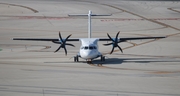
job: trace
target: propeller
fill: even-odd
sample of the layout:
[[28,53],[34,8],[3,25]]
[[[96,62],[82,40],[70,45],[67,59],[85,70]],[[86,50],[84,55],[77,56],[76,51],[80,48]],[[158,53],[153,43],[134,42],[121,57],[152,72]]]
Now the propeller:
[[64,48],[65,53],[67,56],[67,52],[66,45],[68,45],[74,47],[75,47],[73,44],[67,43],[66,42],[71,35],[70,33],[70,35],[65,38],[67,39],[63,39],[60,32],[59,33],[59,38],[60,42],[58,41],[52,41],[52,42],[57,44],[61,44],[57,50],[55,51],[54,52],[54,53],[58,51],[62,48]]
[[118,47],[121,52],[123,53],[122,48],[117,44],[121,42],[118,40],[118,36],[120,32],[120,31],[116,34],[116,38],[111,38],[111,37],[107,32],[107,36],[108,36],[111,41],[112,39],[112,42],[107,44],[102,44],[105,46],[113,45],[111,46],[113,46],[111,51],[110,54],[112,54],[114,50],[115,47]]

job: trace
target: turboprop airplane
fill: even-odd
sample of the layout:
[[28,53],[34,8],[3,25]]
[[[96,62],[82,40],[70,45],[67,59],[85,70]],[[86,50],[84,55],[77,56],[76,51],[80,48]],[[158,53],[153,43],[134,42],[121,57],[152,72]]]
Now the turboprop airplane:
[[113,42],[106,44],[102,44],[106,46],[112,45],[112,49],[110,53],[111,54],[113,53],[114,49],[114,48],[118,47],[121,52],[123,52],[122,48],[118,45],[118,43],[125,42],[129,40],[133,40],[146,39],[155,39],[166,38],[164,37],[142,37],[124,38],[118,38],[120,32],[117,33],[115,38],[113,38],[107,33],[108,38],[91,38],[91,16],[111,16],[109,15],[100,15],[92,14],[92,10],[91,12],[90,10],[88,14],[72,14],[68,16],[88,16],[88,38],[80,38],[70,39],[68,38],[72,35],[71,34],[65,38],[62,38],[60,31],[59,34],[59,39],[55,39],[37,38],[13,38],[13,40],[23,40],[40,41],[50,41],[57,44],[60,44],[59,48],[56,50],[54,51],[56,52],[60,50],[62,48],[64,49],[66,56],[67,54],[67,52],[66,45],[70,46],[75,47],[73,44],[67,43],[65,42],[76,41],[81,41],[81,44],[80,49],[76,56],[74,56],[74,62],[79,62],[79,57],[86,60],[88,62],[86,63],[90,63],[93,59],[100,57],[101,62],[102,61],[105,61],[105,56],[101,55],[103,54],[99,52],[98,47],[98,41],[111,41]]

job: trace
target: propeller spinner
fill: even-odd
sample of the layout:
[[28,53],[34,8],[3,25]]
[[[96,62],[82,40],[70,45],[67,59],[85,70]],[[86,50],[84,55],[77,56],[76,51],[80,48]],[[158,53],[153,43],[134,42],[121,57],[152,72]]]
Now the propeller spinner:
[[120,31],[116,34],[116,38],[114,38],[112,39],[111,37],[107,32],[107,36],[108,36],[110,40],[113,40],[111,41],[113,42],[106,44],[102,44],[105,46],[113,45],[111,46],[113,46],[111,51],[110,54],[112,54],[114,50],[115,47],[118,47],[121,52],[123,53],[122,48],[117,44],[120,43],[118,39],[118,34],[119,36]]

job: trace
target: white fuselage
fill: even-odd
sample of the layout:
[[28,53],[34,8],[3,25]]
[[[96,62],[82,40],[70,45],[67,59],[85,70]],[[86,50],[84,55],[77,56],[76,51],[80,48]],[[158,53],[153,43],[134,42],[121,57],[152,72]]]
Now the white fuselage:
[[[84,38],[78,39],[81,41],[81,45],[80,50],[78,56],[79,54],[79,58],[80,57],[87,60],[91,59],[91,60],[100,56],[101,56],[101,54],[98,50],[98,46],[97,42],[100,40],[97,38],[91,38],[91,16],[98,16],[100,15],[92,14],[92,12],[93,11],[89,10],[89,13],[84,15],[85,14],[78,14],[81,16],[88,16],[88,38]],[[79,15],[74,15],[77,16]]]
[[99,39],[95,38],[82,38],[81,40],[80,38],[81,44],[81,45],[79,53],[80,57],[87,60],[88,59],[92,59],[96,58],[100,56],[100,52],[98,50],[98,44],[97,43]]

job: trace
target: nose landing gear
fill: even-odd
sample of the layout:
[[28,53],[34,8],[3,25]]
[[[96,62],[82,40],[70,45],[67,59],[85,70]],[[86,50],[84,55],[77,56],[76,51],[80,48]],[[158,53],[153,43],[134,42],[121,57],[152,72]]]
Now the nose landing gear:
[[87,59],[86,62],[87,60],[87,64],[92,64],[92,59]]
[[[77,55],[75,56],[74,57],[74,62],[79,62],[79,56]],[[92,59],[86,59],[87,63],[88,64],[92,64]],[[105,61],[105,56],[101,55],[100,58],[101,61]]]

